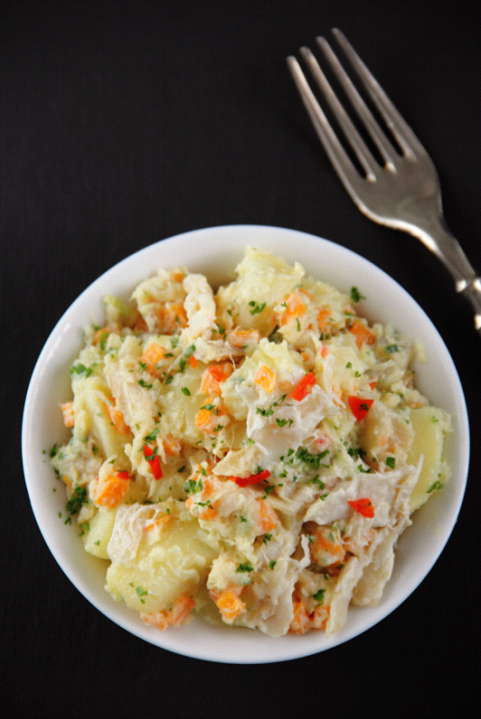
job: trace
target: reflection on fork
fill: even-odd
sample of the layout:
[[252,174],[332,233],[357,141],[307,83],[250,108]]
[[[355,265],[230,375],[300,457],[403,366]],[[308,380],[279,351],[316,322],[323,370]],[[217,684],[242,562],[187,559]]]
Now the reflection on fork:
[[325,38],[317,38],[318,46],[356,115],[358,120],[379,154],[379,160],[375,157],[343,106],[313,53],[306,47],[300,48],[300,53],[346,140],[351,156],[343,145],[313,92],[299,63],[293,55],[287,58],[289,68],[314,127],[343,185],[359,209],[372,220],[392,228],[405,231],[417,237],[442,261],[454,278],[456,290],[463,293],[472,303],[475,314],[475,327],[481,334],[481,282],[459,244],[449,230],[443,216],[440,186],[435,166],[425,149],[340,30],[334,28],[332,32],[362,83],[380,118],[385,124],[384,130],[358,91]]

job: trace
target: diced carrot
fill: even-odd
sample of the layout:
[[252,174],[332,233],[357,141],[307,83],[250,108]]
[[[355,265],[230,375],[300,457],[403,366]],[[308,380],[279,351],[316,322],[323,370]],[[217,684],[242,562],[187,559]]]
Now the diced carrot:
[[314,609],[314,611],[310,617],[311,621],[311,625],[313,629],[325,629],[328,620],[330,615],[330,606],[320,605]]
[[363,516],[367,518],[374,518],[375,514],[374,508],[370,499],[368,498],[362,498],[356,500],[348,501],[348,504],[357,512]]
[[316,531],[313,538],[314,540],[310,545],[310,549],[311,555],[315,562],[321,566],[328,566],[338,562],[342,562],[345,556],[345,550],[338,531],[334,530],[329,527],[319,527]]
[[317,313],[317,320],[318,328],[322,331],[328,329],[329,325],[328,319],[330,318],[331,314],[331,310],[328,308],[320,308]]
[[369,383],[369,388],[370,386],[371,390],[374,390],[377,384],[377,381],[375,380]]
[[183,272],[179,271],[172,270],[170,273],[170,278],[173,282],[182,283],[185,278],[185,274]]
[[272,393],[276,385],[276,381],[277,377],[276,373],[270,368],[266,365],[262,365],[257,372],[254,378],[254,381],[267,392]]
[[304,634],[310,629],[310,620],[309,615],[302,601],[293,601],[293,617],[290,624],[289,631],[295,634]]
[[98,478],[92,483],[92,497],[95,503],[99,506],[103,506],[113,508],[117,507],[122,501],[129,490],[129,480],[122,476],[123,473],[114,473],[102,480]]
[[234,365],[230,362],[225,362],[223,363],[209,366],[203,373],[200,391],[205,394],[220,396],[221,392],[221,383],[225,381],[230,376],[234,370]]
[[198,365],[197,359],[196,359],[194,355],[190,355],[189,359],[189,363],[193,369],[196,369]]
[[308,291],[301,287],[302,288],[299,288],[298,292],[303,294],[310,300],[314,299],[313,298],[312,294],[308,292]]
[[96,330],[92,337],[92,345],[104,344],[108,336],[114,329],[113,327],[107,326]]
[[359,349],[361,348],[363,344],[371,345],[375,343],[377,338],[375,334],[367,327],[359,321],[353,321],[348,327],[349,331],[355,336],[356,343]]
[[156,313],[159,319],[161,327],[160,326],[161,331],[168,333],[173,333],[180,329],[185,328],[188,323],[188,318],[184,306],[181,304],[167,304],[159,308]]
[[249,344],[258,343],[260,339],[260,335],[259,331],[254,329],[250,330],[235,329],[228,332],[227,335],[227,340],[232,346],[236,347],[241,348]]
[[190,597],[182,595],[175,600],[171,610],[161,610],[151,613],[141,612],[140,617],[145,623],[158,629],[163,630],[170,626],[177,627],[184,623],[195,606],[195,601]]
[[312,387],[316,384],[316,378],[312,372],[308,372],[299,382],[293,391],[291,395],[292,399],[299,401],[305,398],[310,391]]
[[174,435],[169,434],[164,438],[162,443],[165,454],[172,456],[178,456],[182,449],[182,440],[173,436]]
[[160,345],[158,343],[152,342],[149,346],[143,353],[139,359],[139,362],[145,365],[148,372],[154,376],[159,376],[161,368],[159,366],[166,354],[166,350]]
[[208,397],[203,405],[197,413],[195,417],[195,425],[203,432],[207,434],[216,434],[228,423],[222,419],[228,415],[226,408],[220,403],[215,404],[215,397]]
[[321,348],[321,357],[324,358],[329,354],[329,349],[327,346],[323,345]]
[[64,425],[70,428],[74,426],[75,422],[74,404],[72,400],[61,405],[63,416]]
[[105,404],[112,423],[117,433],[123,435],[128,435],[132,433],[128,425],[125,423],[123,414],[116,406],[115,399],[111,397]]
[[155,529],[155,528],[164,529],[166,525],[172,521],[172,516],[166,514],[159,518],[153,519],[147,521],[144,527],[144,532],[149,532]]
[[218,501],[211,502],[210,498],[213,494],[215,489],[215,485],[213,481],[207,477],[208,478],[202,478],[202,488],[201,493],[191,494],[186,501],[185,506],[189,511],[195,507],[195,515],[200,519],[209,521],[218,516],[217,508],[218,506]]
[[363,399],[356,396],[348,396],[348,402],[351,410],[357,421],[361,421],[367,414],[374,401],[373,399]]
[[262,534],[269,532],[275,528],[278,524],[278,520],[277,515],[274,509],[268,500],[264,500],[260,499],[262,500],[258,500],[259,510],[259,522]]
[[208,521],[213,519],[219,515],[216,508],[218,506],[218,502],[211,503],[209,499],[208,501],[203,503],[202,498],[199,498],[202,503],[196,502],[194,495],[190,495],[184,504],[189,511],[195,507],[196,508],[194,513],[199,519]]
[[285,308],[280,319],[281,325],[284,325],[295,319],[298,319],[304,316],[306,312],[306,304],[299,295],[300,294],[293,292],[285,299]]
[[246,611],[246,606],[242,599],[237,595],[235,591],[229,589],[222,592],[219,597],[215,602],[227,624],[231,624]]

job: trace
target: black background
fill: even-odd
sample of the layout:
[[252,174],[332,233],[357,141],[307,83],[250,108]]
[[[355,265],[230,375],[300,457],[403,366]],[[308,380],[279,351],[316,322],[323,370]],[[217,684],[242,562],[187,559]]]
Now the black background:
[[[455,291],[445,268],[418,240],[371,223],[352,204],[323,154],[288,73],[284,58],[336,25],[342,29],[415,130],[436,163],[440,175],[447,221],[475,266],[481,269],[480,24],[471,2],[297,0],[255,1],[28,2],[19,0],[1,11],[1,112],[0,116],[2,385],[2,608],[2,705],[21,717],[210,717],[339,716],[468,717],[479,707],[479,511],[481,338],[474,332],[471,308]],[[419,302],[439,330],[458,368],[470,415],[472,446],[470,478],[459,520],[441,558],[418,589],[394,613],[364,635],[320,655],[282,663],[262,665],[223,665],[181,657],[151,646],[114,625],[89,604],[55,564],[36,526],[23,480],[19,437],[24,398],[35,361],[53,326],[77,295],[106,269],[138,249],[166,237],[200,227],[239,223],[275,225],[311,232],[351,248],[384,269]]]

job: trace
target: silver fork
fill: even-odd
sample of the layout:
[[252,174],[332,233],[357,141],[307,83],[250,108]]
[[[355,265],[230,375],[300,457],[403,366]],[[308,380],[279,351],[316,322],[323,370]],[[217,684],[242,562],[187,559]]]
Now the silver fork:
[[372,220],[383,225],[408,232],[422,241],[444,264],[454,278],[456,290],[466,296],[474,308],[476,330],[481,333],[481,281],[457,241],[448,229],[443,214],[439,179],[433,162],[420,142],[340,30],[332,29],[333,34],[358,75],[370,98],[398,145],[397,149],[374,116],[345,71],[325,38],[318,37],[317,42],[334,74],[382,158],[382,163],[378,162],[366,144],[338,98],[312,52],[306,47],[301,47],[300,52],[365,174],[361,174],[351,160],[318,102],[296,58],[289,55],[287,63],[315,129],[342,183],[359,209]]

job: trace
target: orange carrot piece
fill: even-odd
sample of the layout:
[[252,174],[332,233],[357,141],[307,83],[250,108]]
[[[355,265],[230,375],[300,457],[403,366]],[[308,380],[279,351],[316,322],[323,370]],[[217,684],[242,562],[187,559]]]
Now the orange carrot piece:
[[64,425],[69,428],[73,427],[75,423],[75,419],[74,404],[72,400],[61,405],[63,416]]
[[127,435],[131,434],[130,427],[125,423],[123,414],[116,406],[114,398],[110,398],[105,404],[112,423],[117,433],[123,435]]
[[319,527],[314,536],[314,540],[310,547],[311,555],[316,562],[321,566],[327,566],[338,562],[342,562],[345,556],[345,550],[338,533],[328,527]]
[[304,316],[306,312],[306,304],[298,294],[294,292],[285,299],[286,307],[280,320],[282,326],[293,320]]
[[266,500],[258,500],[259,504],[259,522],[262,534],[267,533],[274,529],[277,526],[278,522],[277,514],[271,504]]
[[216,365],[211,365],[203,372],[200,391],[205,394],[220,396],[221,392],[221,383],[225,381],[230,376],[234,370],[233,364],[230,361]]
[[165,454],[172,456],[178,456],[182,449],[182,440],[173,436],[174,435],[168,434],[164,439],[162,443]]
[[328,329],[329,325],[328,319],[330,318],[331,314],[331,310],[328,308],[320,308],[317,313],[317,320],[318,328],[322,331]]
[[376,342],[376,335],[367,327],[359,321],[353,321],[348,328],[351,333],[355,336],[356,343],[359,349],[361,348],[363,344],[371,345]]
[[227,624],[231,624],[246,611],[246,605],[234,590],[229,589],[222,592],[219,597],[215,602]]
[[274,390],[276,384],[277,376],[275,372],[270,368],[266,365],[262,365],[259,369],[254,378],[255,382],[266,391],[270,393]]
[[236,329],[228,332],[227,335],[227,339],[230,344],[235,347],[241,348],[248,344],[253,343],[258,343],[260,339],[260,334],[258,330],[246,330]]
[[158,343],[152,342],[149,346],[143,353],[139,359],[139,362],[146,365],[147,370],[151,375],[158,376],[160,368],[157,366],[161,363],[167,351],[160,345]]
[[309,615],[302,601],[293,601],[293,617],[290,624],[289,631],[295,634],[304,634],[310,629],[310,622]]
[[175,600],[171,610],[161,610],[149,613],[145,612],[140,612],[140,617],[145,623],[158,629],[163,630],[170,626],[177,627],[184,623],[195,606],[195,601],[190,597],[182,595]]
[[219,420],[224,416],[228,414],[226,408],[221,404],[214,404],[215,401],[215,397],[208,397],[203,405],[197,413],[195,417],[195,424],[203,433],[215,435],[225,425]]
[[95,503],[99,506],[114,508],[120,504],[129,490],[129,479],[124,477],[124,473],[117,472],[110,475],[104,480],[97,479],[93,484],[92,496]]

